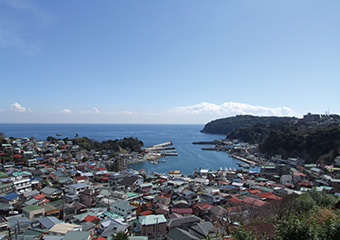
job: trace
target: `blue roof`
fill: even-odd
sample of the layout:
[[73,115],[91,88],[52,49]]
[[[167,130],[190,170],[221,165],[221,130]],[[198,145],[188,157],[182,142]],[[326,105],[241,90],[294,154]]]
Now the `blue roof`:
[[7,199],[5,200],[10,200],[15,198],[19,196],[17,193],[13,192],[11,193],[10,193],[4,196],[3,198]]

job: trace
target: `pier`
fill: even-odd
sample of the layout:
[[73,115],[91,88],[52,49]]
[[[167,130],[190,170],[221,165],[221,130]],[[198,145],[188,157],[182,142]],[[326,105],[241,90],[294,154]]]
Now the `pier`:
[[156,152],[164,150],[176,149],[173,147],[167,147],[172,145],[174,144],[170,141],[171,142],[167,142],[154,145],[147,147],[145,149],[146,152]]
[[235,159],[239,160],[252,165],[257,165],[257,162],[252,161],[247,159],[243,157],[238,156],[233,154],[232,154],[229,156]]

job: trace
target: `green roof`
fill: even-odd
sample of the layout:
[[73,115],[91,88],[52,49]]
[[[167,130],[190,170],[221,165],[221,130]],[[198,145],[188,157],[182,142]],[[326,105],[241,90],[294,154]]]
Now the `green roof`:
[[8,175],[6,173],[2,172],[0,172],[0,178],[8,178]]
[[128,192],[126,194],[128,198],[136,196],[140,195],[138,193]]
[[43,209],[45,208],[38,206],[34,205],[31,205],[27,206],[21,209],[24,210],[26,212],[34,211],[35,210]]

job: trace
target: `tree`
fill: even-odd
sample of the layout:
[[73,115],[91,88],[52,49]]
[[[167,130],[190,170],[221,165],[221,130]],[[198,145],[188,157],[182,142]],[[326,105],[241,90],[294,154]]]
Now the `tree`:
[[117,232],[116,234],[112,236],[114,240],[128,240],[128,232]]

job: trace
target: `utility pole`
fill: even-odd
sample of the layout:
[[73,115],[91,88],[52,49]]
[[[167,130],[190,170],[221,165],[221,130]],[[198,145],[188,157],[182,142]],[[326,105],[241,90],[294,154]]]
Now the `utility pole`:
[[156,238],[154,239],[158,240],[158,229],[159,231],[158,226],[158,217],[155,217],[156,221],[156,227],[155,225],[156,231]]

